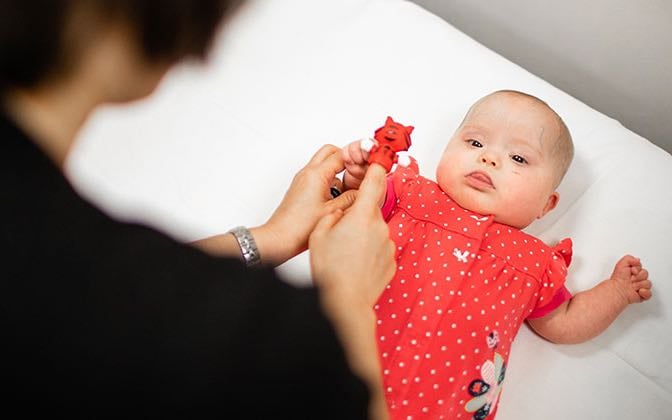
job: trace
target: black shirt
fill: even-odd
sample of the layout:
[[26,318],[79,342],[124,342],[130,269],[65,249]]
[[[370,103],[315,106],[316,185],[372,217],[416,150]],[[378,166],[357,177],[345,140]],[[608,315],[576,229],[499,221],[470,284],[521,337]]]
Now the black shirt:
[[0,256],[0,379],[4,384],[0,399],[3,412],[18,408],[22,418],[38,410],[75,417],[173,417],[365,419],[369,397],[365,386],[351,373],[333,329],[322,314],[315,290],[295,288],[281,281],[272,269],[249,270],[236,259],[213,258],[145,226],[116,222],[77,194],[55,165],[16,126],[0,113]]

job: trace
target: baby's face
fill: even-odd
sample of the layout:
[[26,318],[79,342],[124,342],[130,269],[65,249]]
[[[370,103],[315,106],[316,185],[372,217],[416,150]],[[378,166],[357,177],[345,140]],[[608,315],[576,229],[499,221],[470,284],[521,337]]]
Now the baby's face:
[[437,182],[442,189],[462,207],[484,215],[493,215],[495,221],[522,229],[555,207],[559,197],[555,191],[556,166],[551,156],[560,132],[558,122],[549,110],[531,99],[507,93],[500,93],[487,97],[472,109],[447,146],[437,168]]

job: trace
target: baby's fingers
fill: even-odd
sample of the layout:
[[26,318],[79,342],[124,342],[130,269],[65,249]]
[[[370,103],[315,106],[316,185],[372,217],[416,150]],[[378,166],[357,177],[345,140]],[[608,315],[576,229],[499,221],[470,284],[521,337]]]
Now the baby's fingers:
[[648,279],[649,274],[647,269],[640,269],[634,276],[634,281],[640,281]]
[[633,289],[636,290],[639,297],[642,301],[646,301],[652,297],[652,292],[651,290],[652,286],[652,282],[648,278],[648,271],[643,269],[634,277],[632,285]]
[[356,141],[351,143],[344,148],[344,155],[345,161],[349,164],[359,165],[363,165],[367,163],[368,157],[368,152],[363,151],[361,147],[360,141]]
[[624,256],[619,259],[619,260],[616,264],[615,268],[618,269],[632,268],[633,267],[640,266],[641,264],[639,259],[631,255],[624,255]]
[[353,143],[353,148],[355,149],[354,156],[355,160],[356,158],[356,163],[362,165],[368,163],[369,152],[361,148],[361,141],[356,141],[358,142]]
[[652,282],[648,280],[644,280],[640,281],[637,281],[632,283],[632,287],[636,290],[645,289],[651,289],[652,287]]
[[652,293],[651,289],[639,289],[638,292],[639,296],[643,302],[644,301],[648,300],[652,297]]

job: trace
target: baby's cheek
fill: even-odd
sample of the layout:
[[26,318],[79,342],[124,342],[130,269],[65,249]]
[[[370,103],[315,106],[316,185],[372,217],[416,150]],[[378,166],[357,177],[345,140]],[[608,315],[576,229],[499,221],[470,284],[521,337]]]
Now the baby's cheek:
[[442,191],[443,191],[449,195],[454,192],[456,179],[455,168],[446,165],[442,160],[437,167],[436,176],[436,181]]
[[522,229],[529,225],[541,215],[543,208],[538,201],[528,195],[522,194],[507,194],[507,191],[502,191],[505,193],[500,194],[493,208],[493,214],[495,214],[495,220],[501,223]]

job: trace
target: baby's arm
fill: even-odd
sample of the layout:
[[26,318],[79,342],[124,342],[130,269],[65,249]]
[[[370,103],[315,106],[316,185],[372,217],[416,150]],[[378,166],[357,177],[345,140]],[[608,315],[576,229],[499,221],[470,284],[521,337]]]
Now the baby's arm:
[[592,288],[578,293],[549,314],[541,318],[528,320],[528,324],[541,336],[554,343],[571,344],[587,341],[603,332],[629,304],[641,302],[650,299],[652,295],[651,290],[652,285],[648,278],[648,271],[642,267],[640,260],[627,254],[617,262],[611,277]]

